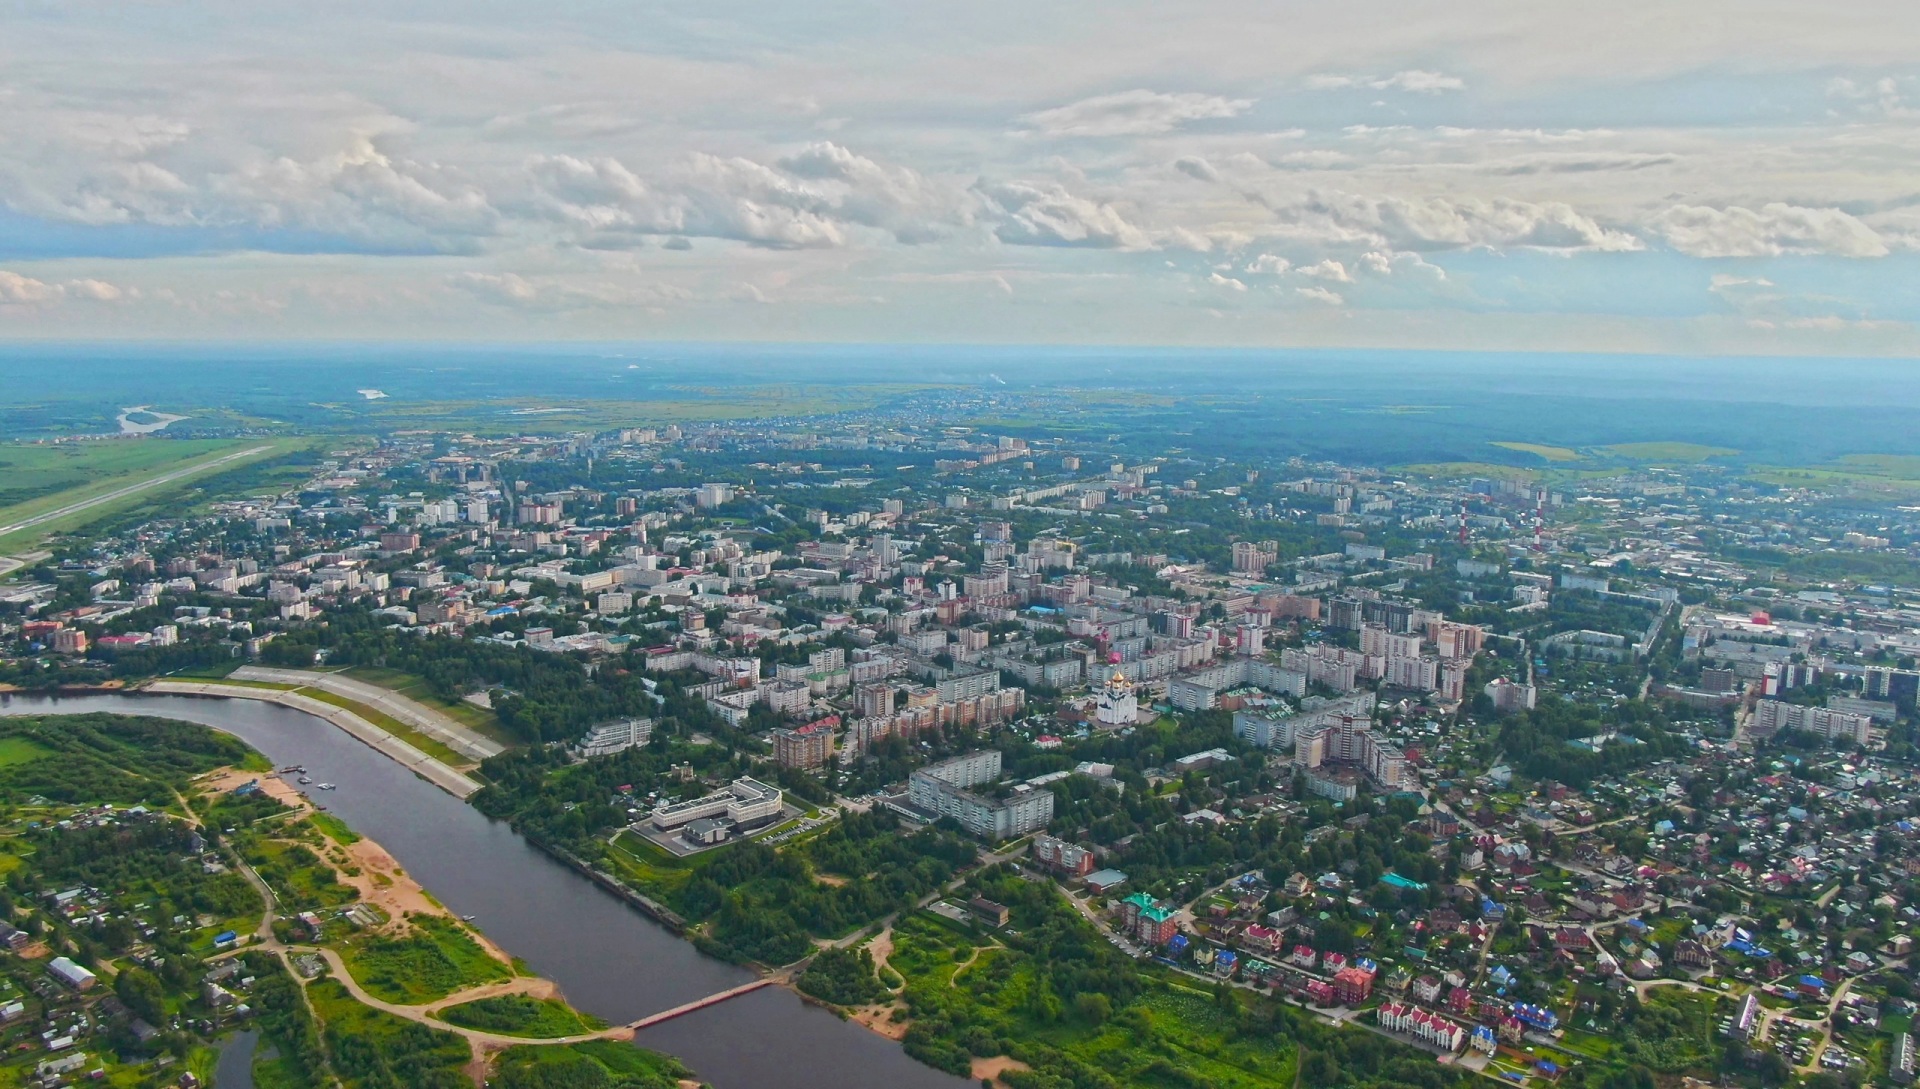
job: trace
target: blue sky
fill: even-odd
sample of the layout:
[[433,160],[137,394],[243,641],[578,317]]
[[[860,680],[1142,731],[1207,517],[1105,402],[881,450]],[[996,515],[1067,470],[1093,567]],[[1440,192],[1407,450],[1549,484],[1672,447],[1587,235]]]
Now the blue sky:
[[1042,5],[573,3],[560,13],[520,4],[8,4],[0,47],[0,338],[740,339],[1181,344],[1917,356],[1920,343],[1920,20],[1896,0],[1724,0],[1572,6],[1485,0]]

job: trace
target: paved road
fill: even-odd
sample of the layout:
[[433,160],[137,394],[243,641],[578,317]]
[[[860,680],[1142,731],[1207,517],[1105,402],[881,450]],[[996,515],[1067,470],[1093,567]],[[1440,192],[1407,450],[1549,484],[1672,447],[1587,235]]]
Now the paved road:
[[245,666],[232,673],[233,679],[304,685],[359,702],[384,713],[476,762],[504,751],[504,746],[441,712],[390,690],[337,673],[252,666]]
[[223,465],[268,451],[272,446],[259,446],[235,452],[212,460],[191,465],[109,491],[100,495],[74,502],[12,524],[0,525],[0,538],[23,530],[129,496],[138,494],[208,470]]

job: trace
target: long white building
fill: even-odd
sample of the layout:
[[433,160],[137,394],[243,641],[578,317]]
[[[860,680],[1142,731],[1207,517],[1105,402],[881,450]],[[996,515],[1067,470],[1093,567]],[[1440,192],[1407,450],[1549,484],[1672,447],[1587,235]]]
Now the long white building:
[[650,817],[653,826],[662,831],[672,830],[698,819],[724,817],[741,827],[748,827],[775,818],[782,812],[783,796],[781,789],[744,777],[734,781],[728,788],[699,798],[657,808]]

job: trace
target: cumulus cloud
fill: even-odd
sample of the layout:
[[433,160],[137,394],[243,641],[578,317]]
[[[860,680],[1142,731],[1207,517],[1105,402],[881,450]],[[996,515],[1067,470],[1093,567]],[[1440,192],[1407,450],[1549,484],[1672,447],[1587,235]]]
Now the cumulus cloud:
[[1234,291],[1245,293],[1248,289],[1247,285],[1239,279],[1222,275],[1218,271],[1209,275],[1208,282],[1216,286],[1228,288]]
[[0,307],[31,306],[51,306],[67,300],[76,300],[96,302],[116,302],[129,294],[117,286],[97,279],[75,279],[62,282],[48,282],[8,270],[0,269]]
[[1311,90],[1334,90],[1358,88],[1376,90],[1390,90],[1431,95],[1462,90],[1466,86],[1461,78],[1439,72],[1415,69],[1402,71],[1386,76],[1374,76],[1328,73],[1315,74],[1307,77],[1305,84]]
[[1292,266],[1290,261],[1285,257],[1264,252],[1251,260],[1245,266],[1243,271],[1252,274],[1280,275],[1288,271]]
[[1296,270],[1298,274],[1338,283],[1354,283],[1353,278],[1342,263],[1330,257],[1315,264],[1301,267]]
[[1060,185],[1017,182],[980,188],[981,193],[998,222],[993,232],[1001,241],[1014,244],[1142,250],[1154,247],[1150,233],[1131,221],[1116,205],[1075,194]]
[[1418,254],[1409,252],[1391,253],[1380,251],[1370,251],[1361,255],[1356,262],[1356,269],[1378,276],[1392,276],[1396,274],[1415,274],[1436,281],[1447,280],[1445,270],[1426,261]]
[[1193,121],[1236,117],[1254,104],[1252,99],[1235,99],[1195,92],[1169,93],[1140,89],[1098,96],[1062,106],[1023,115],[1020,120],[1034,132],[1051,137],[1108,137],[1162,134]]
[[153,124],[123,132],[109,125],[103,137],[127,155],[90,163],[75,175],[23,189],[11,201],[16,208],[41,217],[92,226],[146,224],[168,227],[319,232],[381,248],[458,248],[472,238],[493,233],[500,217],[481,190],[439,164],[393,156],[369,135],[342,136],[336,151],[308,158],[243,151],[229,161],[169,166],[149,158],[126,158],[164,149],[185,136],[184,130]]
[[1329,242],[1352,242],[1399,251],[1430,251],[1479,247],[1527,247],[1554,250],[1630,251],[1644,248],[1640,240],[1626,231],[1608,227],[1560,202],[1536,203],[1511,199],[1378,197],[1336,192],[1316,192],[1288,204],[1269,203],[1279,221],[1309,236],[1317,236]]
[[1822,255],[1859,258],[1881,257],[1891,252],[1886,240],[1859,219],[1837,208],[1811,208],[1775,202],[1757,208],[1674,205],[1653,218],[1652,227],[1676,250],[1689,256],[1705,258],[1761,257],[1788,255]]
[[534,157],[527,166],[539,212],[572,228],[583,245],[608,246],[630,244],[640,236],[667,235],[676,248],[684,248],[688,237],[724,238],[777,248],[827,248],[848,245],[861,227],[904,243],[931,242],[972,221],[974,199],[957,187],[936,183],[909,169],[884,165],[833,143],[818,143],[770,165],[744,158],[691,153],[655,177],[643,178],[617,159],[551,155]]
[[1906,89],[1915,81],[1910,77],[1895,77],[1889,76],[1874,80],[1857,82],[1849,78],[1838,77],[1830,81],[1827,88],[1828,97],[1846,112],[1887,119],[1911,119],[1920,116],[1920,111],[1907,102]]
[[1297,287],[1293,290],[1296,295],[1314,301],[1332,305],[1342,305],[1345,301],[1341,295],[1331,290],[1317,286]]
[[495,305],[538,311],[560,311],[609,306],[632,306],[653,307],[672,302],[685,302],[693,297],[681,289],[656,284],[634,285],[600,281],[576,281],[547,278],[533,279],[511,272],[493,273],[465,272],[448,276],[445,281],[448,286]]

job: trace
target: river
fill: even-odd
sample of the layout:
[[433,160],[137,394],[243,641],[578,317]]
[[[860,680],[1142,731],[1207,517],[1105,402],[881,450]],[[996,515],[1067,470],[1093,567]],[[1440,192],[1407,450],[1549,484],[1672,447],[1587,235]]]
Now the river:
[[[197,722],[241,738],[279,765],[302,764],[314,780],[335,783],[338,788],[315,797],[350,826],[382,845],[410,874],[456,914],[475,916],[475,925],[539,974],[555,981],[575,1007],[613,1023],[629,1022],[753,979],[748,970],[709,958],[585,878],[536,849],[510,829],[424,781],[325,721],[295,710],[257,701],[154,695],[14,696],[0,697],[0,715],[107,712],[141,714]],[[893,1043],[775,987],[763,989],[647,1029],[635,1042],[678,1057],[717,1089],[954,1089],[972,1084],[917,1063]]]

